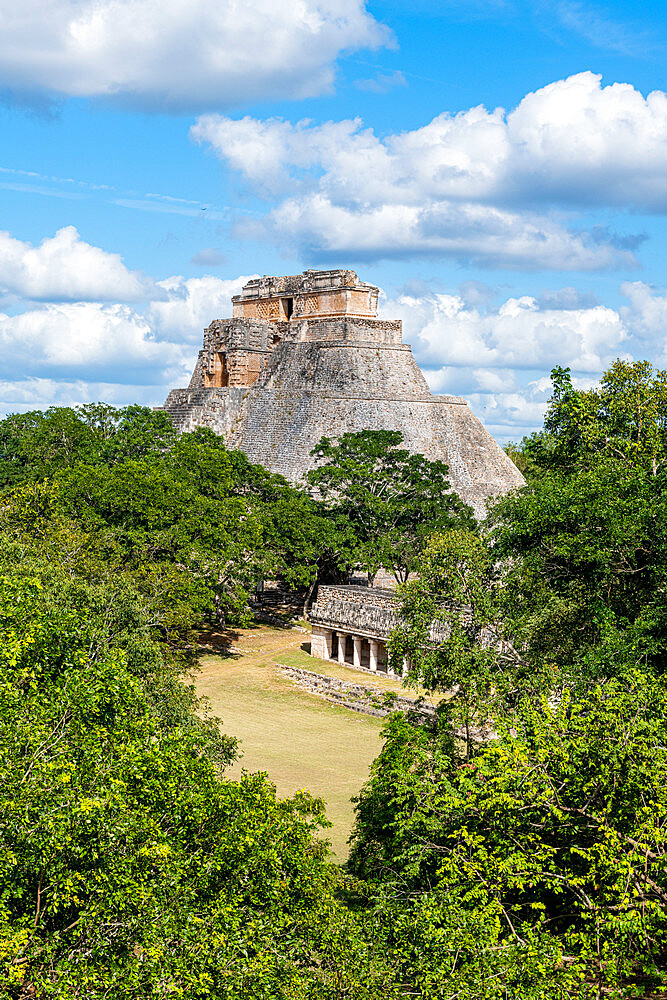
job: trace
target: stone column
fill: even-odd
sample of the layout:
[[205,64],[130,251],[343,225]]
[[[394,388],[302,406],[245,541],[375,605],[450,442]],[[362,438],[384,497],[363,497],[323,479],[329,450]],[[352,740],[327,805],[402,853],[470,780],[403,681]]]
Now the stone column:
[[410,667],[410,661],[408,657],[404,656],[402,666],[402,675],[404,678],[408,674]]
[[369,665],[372,672],[377,672],[378,666],[378,642],[374,640],[370,640],[369,644],[370,648],[370,661]]
[[325,659],[331,660],[332,656],[332,652],[333,632],[332,630],[327,629],[323,631],[323,643],[324,649]]
[[362,641],[360,637],[355,636],[353,639],[354,648],[353,646],[353,664],[355,668],[361,668],[361,643]]
[[[327,659],[330,657],[330,631],[314,625],[312,629],[311,640],[311,655],[318,658]],[[329,637],[329,652],[327,649],[327,634]]]
[[341,664],[345,664],[346,634],[338,631],[338,662]]

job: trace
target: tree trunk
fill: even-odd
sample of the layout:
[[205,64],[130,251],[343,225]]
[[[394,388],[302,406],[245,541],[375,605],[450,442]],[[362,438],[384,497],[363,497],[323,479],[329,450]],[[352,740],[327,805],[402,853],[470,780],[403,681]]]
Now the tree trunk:
[[308,615],[309,605],[314,591],[318,581],[318,577],[316,576],[310,586],[303,604],[303,616],[304,620],[308,621]]

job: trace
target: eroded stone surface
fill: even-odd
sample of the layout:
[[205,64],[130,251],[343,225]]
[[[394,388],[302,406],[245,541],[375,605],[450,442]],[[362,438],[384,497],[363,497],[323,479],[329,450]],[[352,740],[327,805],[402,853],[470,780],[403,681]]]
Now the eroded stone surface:
[[309,453],[324,434],[334,439],[347,431],[374,429],[401,430],[406,448],[449,464],[451,485],[480,517],[485,513],[486,499],[522,486],[524,478],[460,397],[432,395],[408,345],[401,343],[401,323],[376,318],[378,289],[359,281],[354,271],[307,271],[298,276],[267,277],[249,282],[233,300],[234,317],[211,322],[188,389],[173,390],[164,405],[182,431],[205,425],[224,437],[229,447],[242,449],[251,459],[301,485],[305,474],[315,464]]

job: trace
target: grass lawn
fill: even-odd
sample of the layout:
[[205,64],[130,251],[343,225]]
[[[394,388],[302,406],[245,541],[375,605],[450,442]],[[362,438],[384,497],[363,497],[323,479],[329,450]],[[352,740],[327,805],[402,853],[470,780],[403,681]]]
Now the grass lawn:
[[[353,822],[353,807],[350,801],[367,779],[370,765],[381,749],[380,731],[382,720],[337,707],[298,688],[275,667],[280,662],[387,689],[401,690],[401,680],[375,679],[366,674],[311,658],[300,646],[309,644],[309,637],[302,632],[259,625],[224,637],[229,644],[225,654],[203,653],[195,680],[198,693],[208,698],[211,713],[219,717],[225,732],[239,738],[242,757],[227,773],[233,777],[245,770],[267,772],[281,796],[287,796],[299,789],[306,789],[326,800],[328,817],[334,826],[325,835],[330,839],[335,857],[342,862],[348,854],[347,841]],[[206,641],[218,644],[222,637],[210,636]]]

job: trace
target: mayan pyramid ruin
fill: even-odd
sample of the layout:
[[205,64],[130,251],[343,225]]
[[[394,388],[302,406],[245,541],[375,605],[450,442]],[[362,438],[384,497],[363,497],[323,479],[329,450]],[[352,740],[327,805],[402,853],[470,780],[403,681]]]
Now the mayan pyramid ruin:
[[522,486],[523,477],[460,396],[432,395],[408,345],[402,343],[402,322],[377,318],[378,288],[360,281],[353,270],[308,271],[296,276],[268,277],[251,280],[233,300],[233,318],[214,320],[204,332],[204,340],[189,387],[171,391],[164,405],[181,431],[205,425],[224,437],[228,447],[242,449],[250,459],[298,484],[314,463],[310,452],[323,435],[336,439],[344,432],[371,429],[401,430],[407,449],[448,463],[452,487],[483,517],[486,499]]

